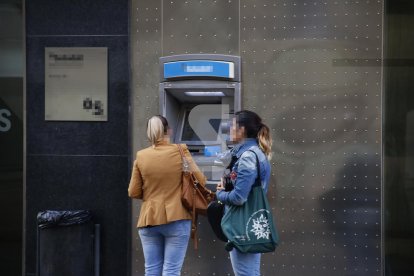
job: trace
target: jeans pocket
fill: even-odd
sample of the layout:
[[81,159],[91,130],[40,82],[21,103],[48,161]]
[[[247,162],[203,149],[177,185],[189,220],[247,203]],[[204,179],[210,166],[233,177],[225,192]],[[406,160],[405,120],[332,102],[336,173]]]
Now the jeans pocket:
[[138,228],[138,233],[139,235],[143,235],[145,236],[149,234],[149,228],[147,227],[140,227],[142,228]]
[[179,231],[181,235],[190,235],[191,227],[191,220],[182,220],[178,222],[179,224]]

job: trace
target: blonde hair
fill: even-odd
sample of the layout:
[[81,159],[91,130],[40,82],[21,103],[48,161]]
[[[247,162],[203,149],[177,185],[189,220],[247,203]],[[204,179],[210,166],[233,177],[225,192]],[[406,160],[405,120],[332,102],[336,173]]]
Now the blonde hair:
[[272,143],[273,142],[271,138],[270,131],[269,127],[267,125],[263,124],[262,124],[257,136],[258,142],[260,147],[263,151],[269,160],[271,159],[272,155],[271,151]]
[[[147,127],[147,136],[152,145],[154,145],[162,141],[167,132],[168,124],[165,118],[158,115],[152,117],[148,120]],[[162,122],[164,118],[165,122]]]

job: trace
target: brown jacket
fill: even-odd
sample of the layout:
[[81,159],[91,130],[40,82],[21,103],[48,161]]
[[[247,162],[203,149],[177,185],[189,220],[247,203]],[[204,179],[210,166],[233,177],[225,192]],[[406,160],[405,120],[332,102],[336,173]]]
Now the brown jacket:
[[[135,198],[143,200],[140,211],[137,227],[143,227],[151,225],[157,225],[166,224],[173,221],[185,219],[191,219],[190,213],[184,208],[181,202],[182,162],[181,156],[178,148],[175,144],[171,144],[167,142],[162,142],[153,147],[149,147],[137,152],[136,159],[134,163],[130,182],[128,190],[129,197]],[[191,157],[186,145],[182,145],[184,153],[191,165],[191,167],[201,184],[205,184],[205,176],[201,173]]]

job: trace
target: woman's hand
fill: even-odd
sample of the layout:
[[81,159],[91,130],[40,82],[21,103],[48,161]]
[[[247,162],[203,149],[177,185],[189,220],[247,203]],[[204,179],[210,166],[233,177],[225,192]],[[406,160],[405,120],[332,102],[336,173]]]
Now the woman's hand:
[[217,191],[221,191],[225,189],[223,183],[223,178],[221,178],[220,182],[217,184],[216,189]]

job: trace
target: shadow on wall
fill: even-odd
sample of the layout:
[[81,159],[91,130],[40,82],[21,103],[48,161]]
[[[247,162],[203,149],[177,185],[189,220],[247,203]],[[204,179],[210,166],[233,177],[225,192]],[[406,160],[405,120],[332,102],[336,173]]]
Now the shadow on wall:
[[[337,239],[337,246],[345,249],[346,255],[345,267],[352,268],[353,272],[349,275],[365,275],[373,268],[380,268],[381,258],[381,188],[378,184],[378,180],[381,176],[379,157],[369,153],[361,156],[361,154],[353,156],[345,160],[344,169],[338,172],[337,176],[337,180],[332,188],[319,196],[320,214],[326,221],[329,229],[334,232]],[[361,148],[358,152],[366,152],[366,148]]]

